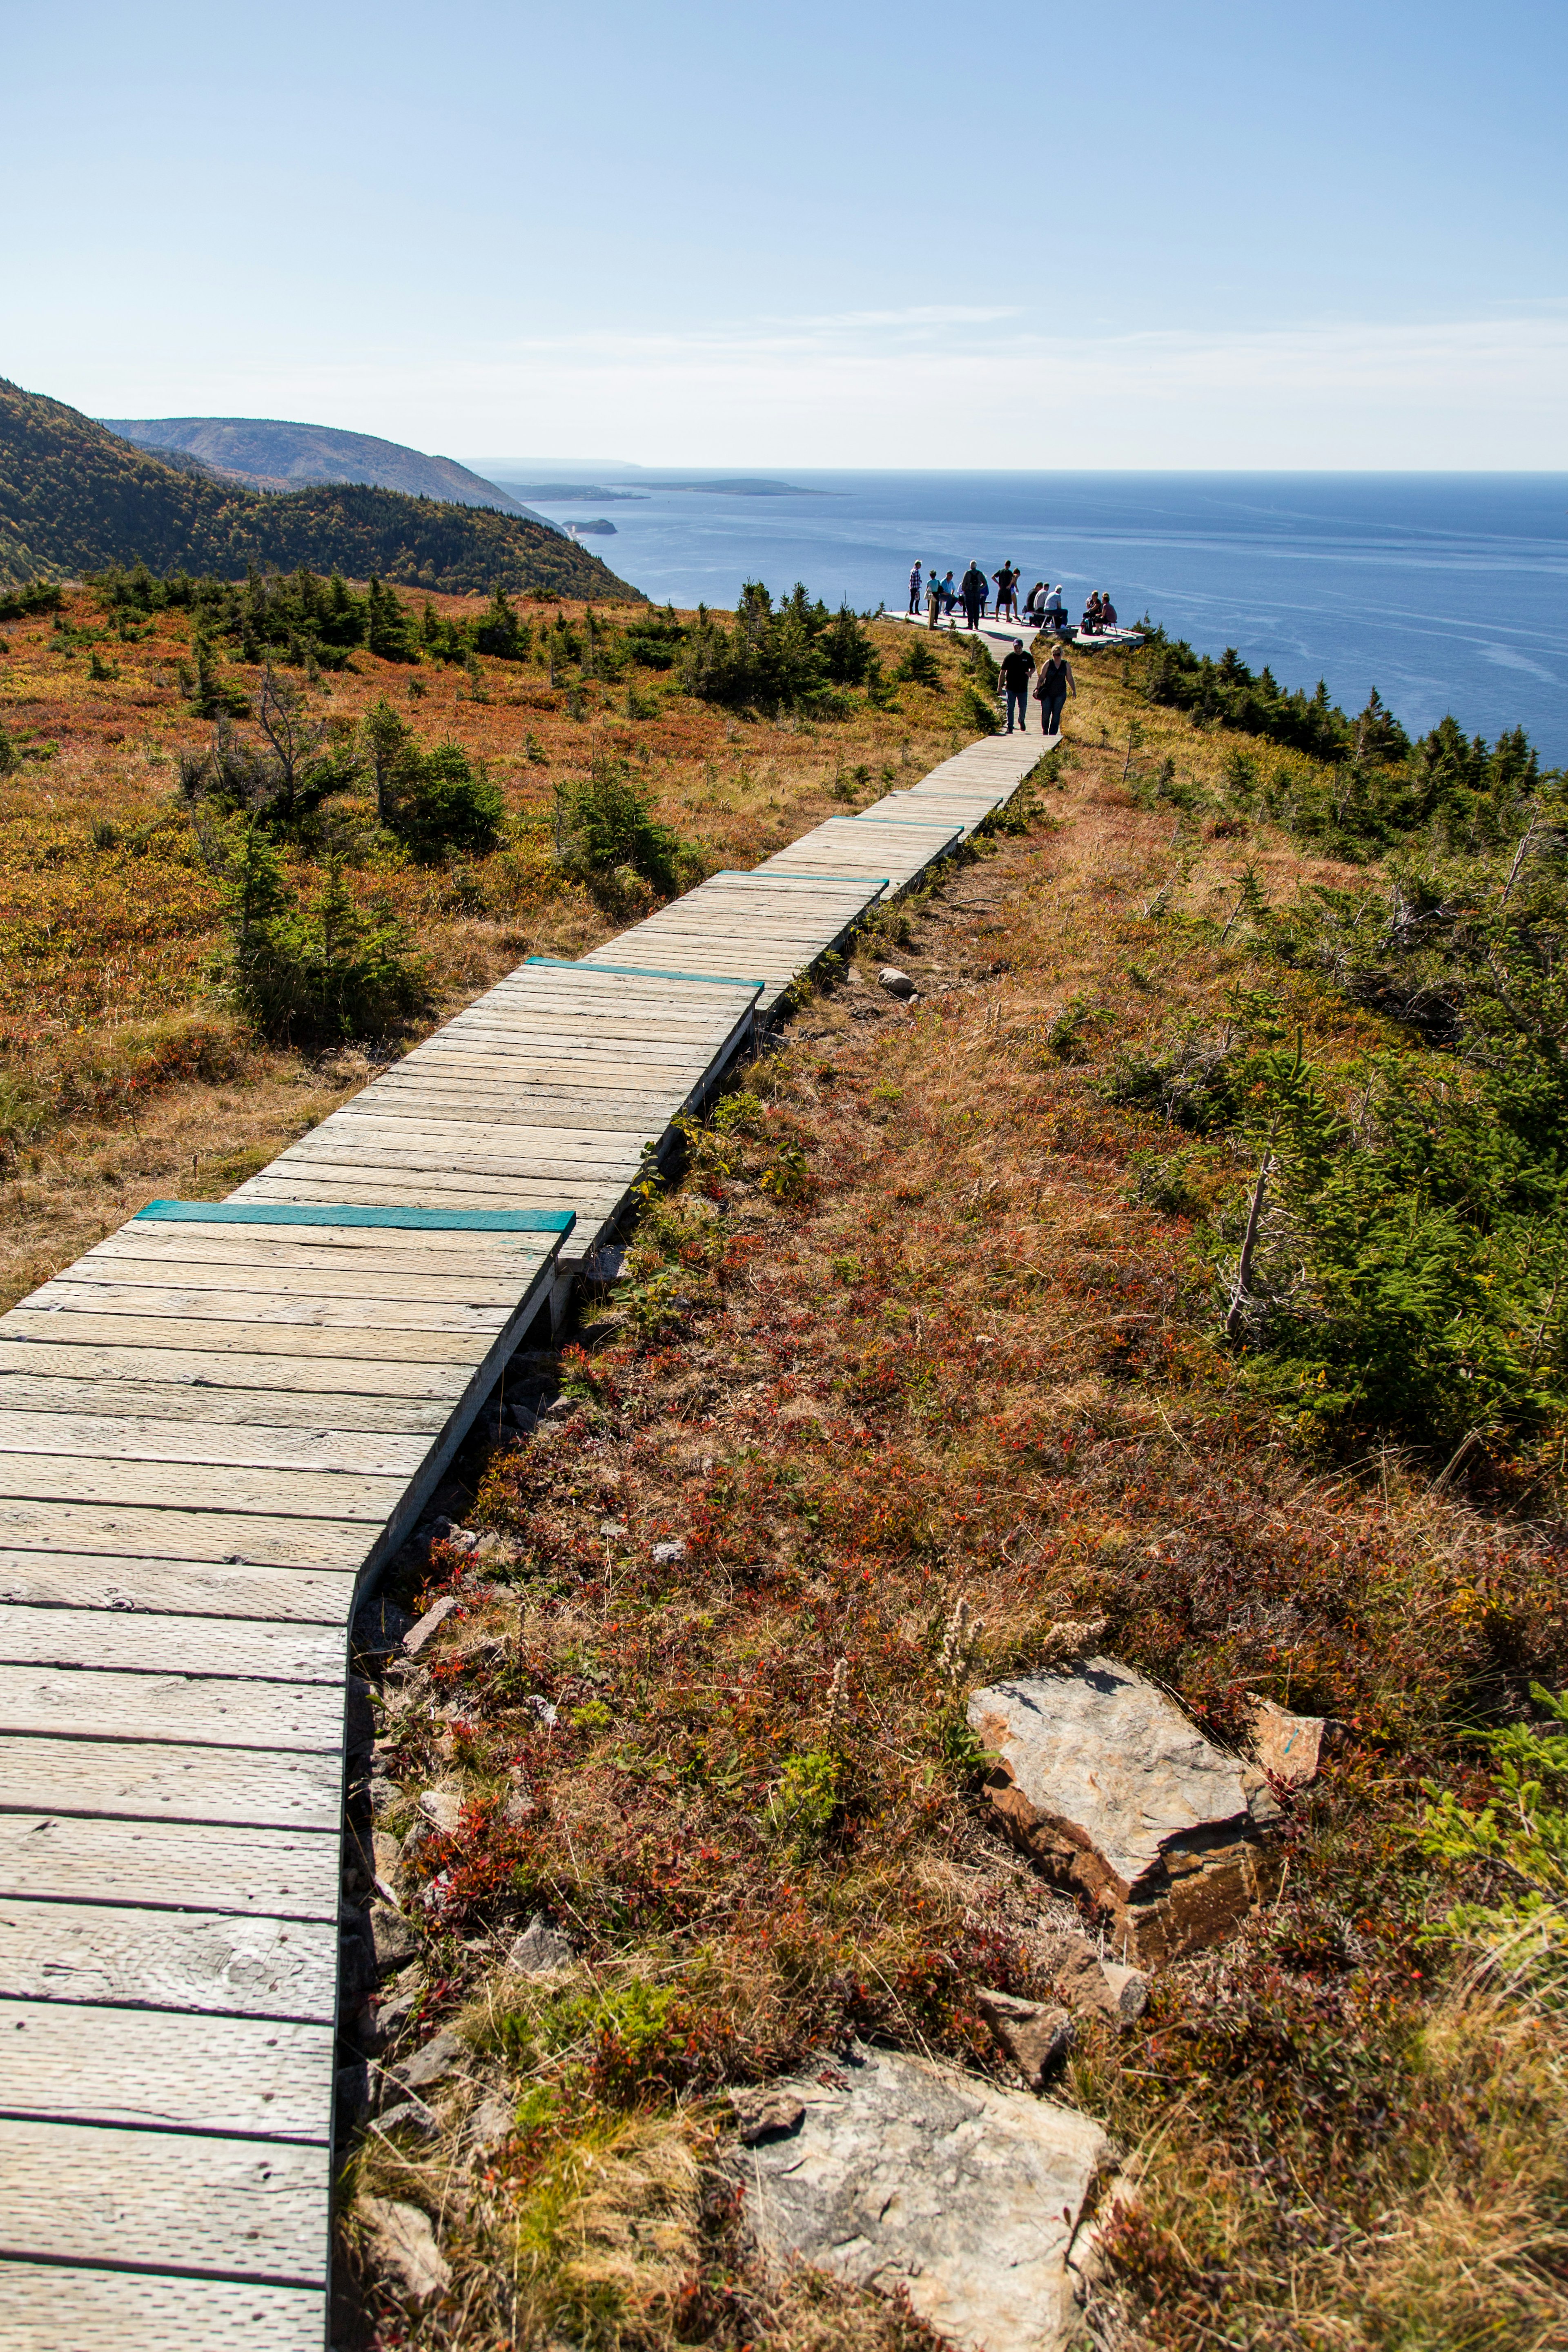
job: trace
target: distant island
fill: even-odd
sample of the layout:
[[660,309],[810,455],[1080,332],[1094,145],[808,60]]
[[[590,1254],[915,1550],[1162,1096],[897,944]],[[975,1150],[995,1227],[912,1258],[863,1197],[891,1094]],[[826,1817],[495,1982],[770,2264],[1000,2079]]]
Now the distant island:
[[566,529],[574,535],[616,535],[616,526],[609,519],[602,517],[591,520],[568,520]]
[[649,478],[637,488],[599,483],[505,480],[500,486],[515,496],[548,505],[589,499],[606,500],[645,499],[660,492],[754,498],[791,496],[805,497],[834,497],[838,493],[810,488],[767,478],[739,477],[686,480]]

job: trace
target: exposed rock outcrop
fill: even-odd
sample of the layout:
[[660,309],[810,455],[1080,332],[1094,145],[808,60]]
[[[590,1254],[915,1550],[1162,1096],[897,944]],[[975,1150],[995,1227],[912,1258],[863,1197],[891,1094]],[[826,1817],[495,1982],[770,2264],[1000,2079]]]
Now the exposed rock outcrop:
[[769,2086],[774,2114],[801,2116],[782,2129],[758,2128],[731,2167],[744,2195],[747,2221],[765,2258],[778,2265],[796,2259],[858,2285],[906,2294],[917,2316],[967,2352],[1049,2352],[1068,2343],[1076,2322],[1075,2246],[1096,2182],[1110,2162],[1110,2146],[1099,2125],[1070,2109],[907,2056],[856,2046],[847,2058]]
[[1118,1954],[1142,1966],[1158,1965],[1222,1940],[1277,1883],[1277,1866],[1266,1835],[1279,1815],[1262,1771],[1215,1748],[1163,1691],[1133,1670],[1102,1654],[1034,1676],[999,1683],[972,1696],[967,1719],[981,1740],[1000,1758],[989,1780],[989,1795],[1010,1833],[1053,1880],[1074,1888],[1110,1914]]

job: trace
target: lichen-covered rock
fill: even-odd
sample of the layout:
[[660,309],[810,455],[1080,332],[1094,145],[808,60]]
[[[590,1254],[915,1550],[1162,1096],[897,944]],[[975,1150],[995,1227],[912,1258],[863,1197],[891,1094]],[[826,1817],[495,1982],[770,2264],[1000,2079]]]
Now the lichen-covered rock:
[[856,2046],[847,2057],[769,2086],[783,2112],[803,2111],[794,2127],[758,2137],[731,2163],[751,2229],[766,2259],[777,2267],[796,2259],[853,2284],[890,2294],[903,2289],[916,2315],[966,2352],[1048,2352],[1069,2342],[1077,2318],[1075,2245],[1095,2183],[1110,2163],[1110,2146],[1099,2125],[1073,2110],[907,2056]]
[[1266,1835],[1279,1816],[1262,1771],[1215,1748],[1163,1692],[1133,1670],[1100,1654],[1052,1672],[997,1684],[972,1696],[967,1719],[984,1745],[999,1755],[987,1792],[1013,1838],[1058,1883],[1073,1886],[1110,1915],[1118,1955],[1143,1966],[1159,1965],[1223,1939],[1277,1883],[1277,1864]]

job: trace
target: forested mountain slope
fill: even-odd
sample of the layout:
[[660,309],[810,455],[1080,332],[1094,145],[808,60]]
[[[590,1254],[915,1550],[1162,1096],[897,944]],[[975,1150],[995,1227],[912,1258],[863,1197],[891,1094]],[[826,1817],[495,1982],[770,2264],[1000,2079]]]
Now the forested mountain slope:
[[378,488],[328,483],[280,496],[259,495],[141,452],[77,410],[0,379],[0,582],[68,577],[140,561],[160,574],[180,570],[237,579],[249,569],[334,571],[454,593],[491,587],[600,598],[635,593],[599,561],[540,522]]

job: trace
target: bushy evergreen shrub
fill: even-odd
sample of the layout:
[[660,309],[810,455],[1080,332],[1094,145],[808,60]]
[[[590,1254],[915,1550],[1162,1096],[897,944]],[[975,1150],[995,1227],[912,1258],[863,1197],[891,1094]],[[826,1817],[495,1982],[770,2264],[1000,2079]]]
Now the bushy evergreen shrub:
[[562,783],[556,793],[556,842],[561,862],[592,886],[603,886],[619,874],[639,878],[665,895],[673,895],[681,886],[682,869],[691,858],[677,832],[652,818],[648,793],[628,775],[623,761],[600,761],[585,782]]
[[380,1033],[415,1009],[424,993],[423,976],[401,924],[383,908],[362,910],[347,888],[339,865],[331,865],[323,888],[308,908],[301,909],[262,830],[253,823],[245,828],[223,892],[226,943],[215,974],[223,992],[250,1025],[268,1039],[310,1045]]

